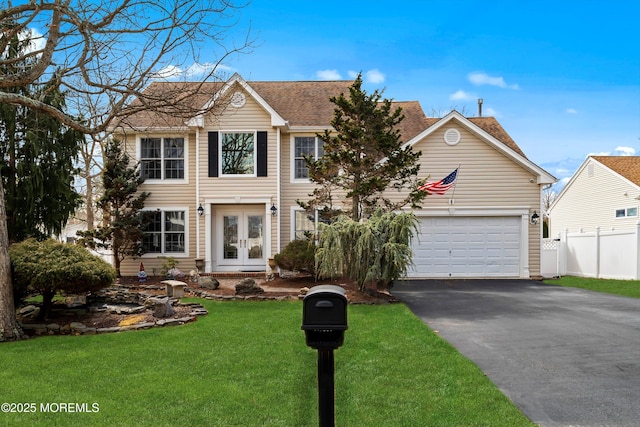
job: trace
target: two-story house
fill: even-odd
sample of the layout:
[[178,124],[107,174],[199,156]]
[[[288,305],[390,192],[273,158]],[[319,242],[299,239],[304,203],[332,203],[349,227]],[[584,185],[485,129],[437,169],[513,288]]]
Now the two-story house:
[[[206,272],[264,271],[270,258],[293,239],[317,228],[318,219],[303,213],[295,200],[306,200],[313,188],[303,156],[322,156],[322,142],[315,135],[329,128],[335,106],[328,99],[347,92],[353,81],[318,81],[248,82],[236,74],[223,84],[207,83],[207,92],[215,95],[192,101],[201,103],[227,101],[213,114],[196,115],[188,120],[167,115],[143,113],[129,117],[128,126],[120,128],[117,136],[124,141],[127,151],[141,163],[141,170],[146,179],[142,189],[151,193],[144,206],[156,214],[144,240],[145,252],[141,259],[124,260],[121,267],[123,275],[135,275],[142,259],[148,272],[160,267],[163,255],[177,258],[183,271],[195,268],[195,259],[204,259]],[[403,109],[405,117],[400,126],[403,142],[422,152],[420,172],[436,181],[460,166],[455,190],[442,195],[429,195],[416,213],[420,220],[421,232],[413,243],[415,265],[410,274],[414,277],[502,277],[525,278],[539,275],[541,227],[535,220],[541,209],[542,188],[556,179],[529,160],[493,117],[465,117],[454,111],[442,118],[427,118],[417,101],[393,103]],[[160,94],[173,83],[154,83],[148,88]]]

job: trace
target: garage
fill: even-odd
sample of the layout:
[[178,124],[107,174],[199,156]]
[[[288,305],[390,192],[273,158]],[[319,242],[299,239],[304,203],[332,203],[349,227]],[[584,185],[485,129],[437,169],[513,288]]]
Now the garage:
[[421,278],[472,278],[520,277],[521,237],[521,216],[494,216],[486,217],[478,216],[460,217],[450,216],[448,217],[419,217],[419,235],[412,240],[413,258],[414,265],[409,271],[408,277]]

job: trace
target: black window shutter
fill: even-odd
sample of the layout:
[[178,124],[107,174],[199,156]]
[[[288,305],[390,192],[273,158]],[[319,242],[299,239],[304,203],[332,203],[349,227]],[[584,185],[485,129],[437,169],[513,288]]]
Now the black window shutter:
[[257,131],[257,177],[267,177],[267,131]]
[[208,132],[208,177],[218,177],[218,132]]

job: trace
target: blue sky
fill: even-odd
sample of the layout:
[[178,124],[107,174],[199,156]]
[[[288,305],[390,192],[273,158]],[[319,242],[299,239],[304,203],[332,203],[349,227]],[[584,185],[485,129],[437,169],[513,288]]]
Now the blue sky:
[[483,115],[494,115],[530,159],[560,179],[568,179],[588,154],[640,155],[640,0],[529,1],[525,2],[495,0],[484,2],[456,0],[392,1],[322,1],[254,0],[241,12],[238,30],[250,27],[257,41],[252,53],[231,58],[224,64],[230,72],[239,72],[246,80],[301,80],[350,79],[355,72],[363,71],[366,90],[385,89],[383,97],[398,100],[418,100],[426,113],[445,114],[453,108],[470,116],[477,115],[477,98],[483,98]]

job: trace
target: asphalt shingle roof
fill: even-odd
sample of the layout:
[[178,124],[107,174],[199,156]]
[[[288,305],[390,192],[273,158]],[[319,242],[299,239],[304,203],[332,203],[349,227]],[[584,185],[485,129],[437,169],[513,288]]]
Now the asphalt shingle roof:
[[592,158],[639,186],[640,186],[640,156],[592,156]]
[[[353,81],[247,81],[248,85],[291,126],[327,127],[332,120],[335,106],[329,99],[342,93],[347,94]],[[160,99],[164,97],[179,99],[175,106],[167,106],[160,112],[139,111],[123,120],[123,124],[134,129],[180,127],[184,127],[187,120],[184,112],[195,111],[209,101],[225,84],[221,82],[154,82],[144,91],[145,95],[153,94],[152,98]],[[401,107],[406,118],[399,125],[403,143],[407,142],[440,120],[439,118],[427,118],[418,101],[393,101],[393,107]],[[522,156],[527,157],[494,117],[470,117],[470,121],[483,130]],[[140,105],[140,100],[135,100],[131,106]]]

